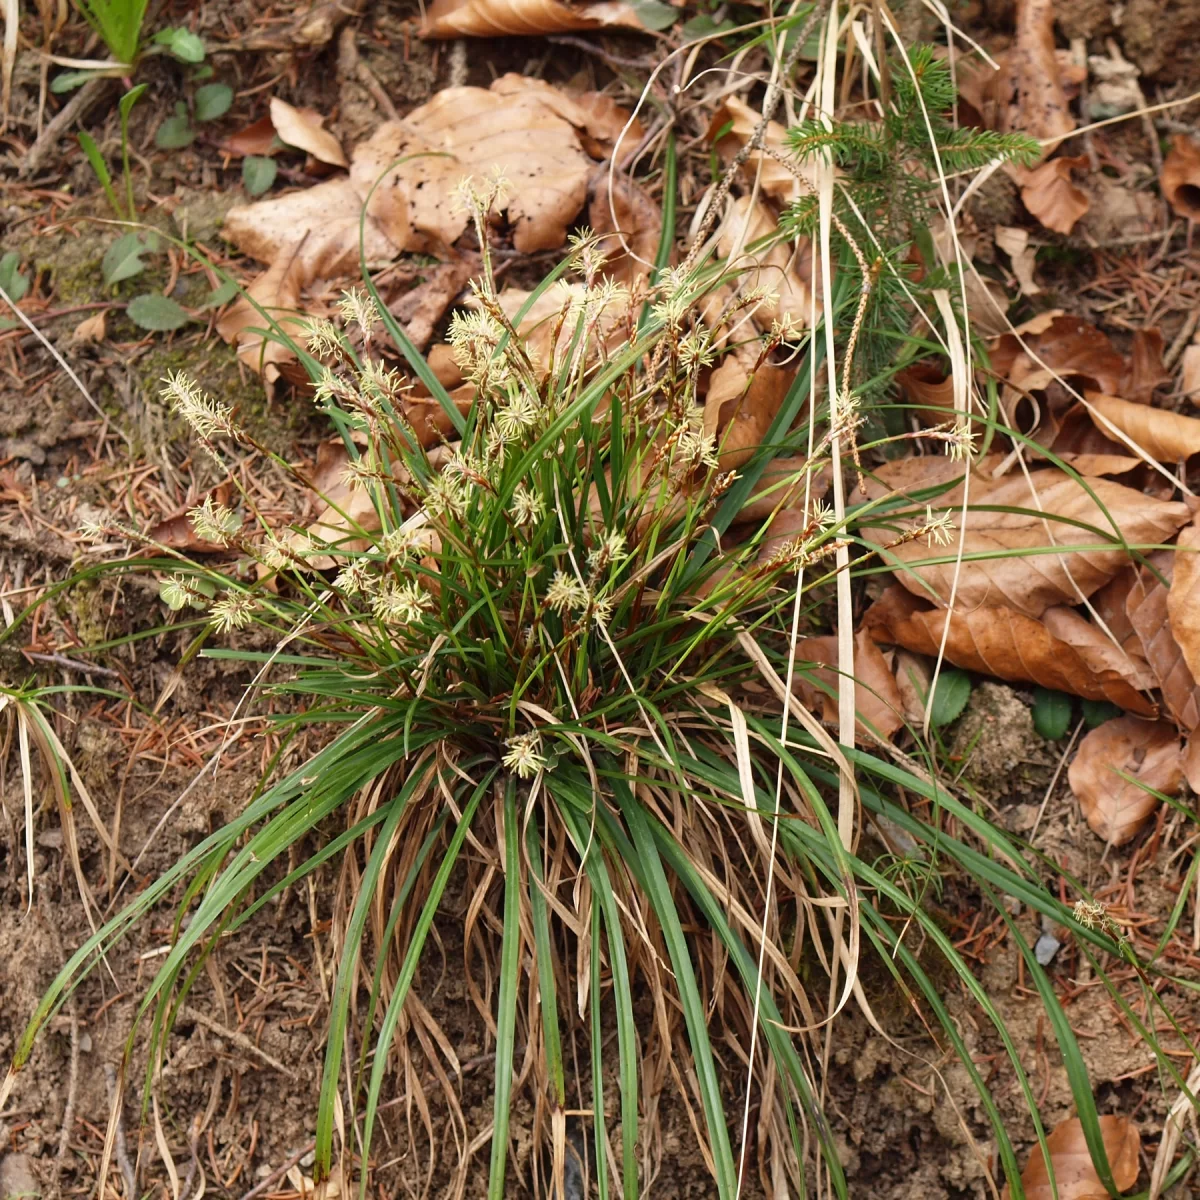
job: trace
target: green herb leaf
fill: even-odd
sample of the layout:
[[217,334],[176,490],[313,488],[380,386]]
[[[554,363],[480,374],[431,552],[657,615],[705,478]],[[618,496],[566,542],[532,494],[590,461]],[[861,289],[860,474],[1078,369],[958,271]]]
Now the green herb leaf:
[[939,727],[947,725],[959,717],[966,705],[972,691],[972,687],[969,676],[960,669],[943,670],[939,675],[934,689],[930,713],[930,722],[932,726]]
[[164,46],[169,53],[180,61],[190,63],[199,63],[205,58],[205,48],[203,40],[197,35],[189,30],[178,27],[169,27],[156,34],[153,40],[156,44]]
[[168,297],[152,293],[138,296],[131,300],[127,309],[128,316],[141,328],[156,332],[171,331],[179,328],[191,320],[190,315],[176,302]]
[[195,140],[195,133],[186,115],[176,115],[165,119],[156,131],[155,142],[158,147],[164,149],[179,149],[189,145]]
[[1032,712],[1033,724],[1038,733],[1047,740],[1057,740],[1064,736],[1070,724],[1074,699],[1064,693],[1039,687],[1034,692],[1035,700]]
[[82,70],[64,72],[56,76],[51,82],[50,91],[55,94],[62,94],[81,86],[97,76],[99,72],[92,70]]
[[120,237],[109,247],[102,261],[102,275],[105,283],[111,285],[138,275],[146,268],[140,256],[150,249],[137,233],[128,233]]
[[238,294],[239,286],[236,280],[228,280],[212,291],[201,307],[208,309],[220,307],[232,300]]
[[272,158],[261,156],[248,156],[243,160],[242,175],[243,184],[250,196],[260,196],[270,188],[276,179],[278,168],[276,163]]
[[198,121],[210,121],[223,116],[231,107],[233,99],[233,90],[228,84],[220,83],[202,85],[195,93],[195,116]]
[[1093,729],[1107,721],[1123,715],[1122,710],[1116,705],[1110,702],[1084,699],[1081,704],[1083,719],[1088,729]]
[[14,303],[19,301],[27,293],[29,286],[29,278],[18,271],[19,257],[17,251],[11,251],[0,257],[0,286]]
[[648,30],[657,32],[671,27],[678,18],[680,14],[679,10],[658,0],[633,0],[632,7],[635,15],[644,27]]

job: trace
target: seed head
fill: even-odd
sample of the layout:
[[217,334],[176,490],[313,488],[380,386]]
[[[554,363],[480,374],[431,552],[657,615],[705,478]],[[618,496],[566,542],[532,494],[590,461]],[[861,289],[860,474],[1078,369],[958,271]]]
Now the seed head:
[[190,510],[188,514],[194,531],[200,540],[226,547],[232,538],[240,532],[242,523],[239,517],[228,507],[214,502],[210,495],[201,505]]
[[579,611],[587,606],[589,599],[588,591],[580,581],[573,576],[560,570],[555,572],[546,592],[546,604],[554,611],[562,615],[566,610]]
[[221,436],[236,439],[241,435],[232,419],[232,408],[220,403],[206,393],[189,377],[182,372],[167,373],[160,395],[171,403],[173,409],[190,424],[198,436],[207,442]]
[[228,632],[233,629],[242,629],[252,622],[254,614],[259,606],[255,598],[245,593],[231,592],[213,604],[209,613],[215,628],[220,632]]
[[523,780],[530,779],[546,766],[546,760],[541,752],[541,737],[535,731],[510,738],[506,744],[508,748],[502,759],[503,765]]

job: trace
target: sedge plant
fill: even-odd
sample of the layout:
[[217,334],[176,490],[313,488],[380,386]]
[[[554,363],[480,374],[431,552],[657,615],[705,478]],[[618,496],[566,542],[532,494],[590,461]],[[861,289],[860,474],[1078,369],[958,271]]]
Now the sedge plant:
[[[841,1005],[827,985],[835,970],[848,999],[860,955],[876,958],[972,1080],[1013,1197],[1023,1196],[1013,1138],[947,1004],[948,977],[992,1027],[1044,1145],[1033,1086],[1000,1013],[932,909],[920,864],[961,871],[1006,921],[1012,899],[1072,930],[1132,1026],[1155,1046],[1153,1031],[1102,971],[1105,956],[1128,962],[1130,951],[1102,920],[1080,920],[1045,880],[1042,860],[909,759],[835,743],[793,699],[798,629],[818,616],[834,575],[834,552],[853,542],[867,570],[880,552],[818,503],[812,482],[862,418],[850,404],[833,427],[815,389],[824,339],[773,326],[755,345],[756,370],[786,351],[802,364],[760,444],[736,450],[704,427],[699,385],[721,350],[717,324],[699,320],[695,303],[723,281],[719,268],[663,269],[647,313],[607,277],[597,240],[581,233],[566,264],[515,312],[494,287],[487,224],[501,183],[464,187],[483,257],[472,305],[454,315],[448,337],[474,399],[460,408],[406,338],[370,285],[344,297],[338,322],[314,322],[297,351],[347,449],[349,495],[315,529],[284,535],[210,500],[192,513],[200,537],[232,548],[253,571],[180,562],[163,583],[163,599],[215,635],[254,628],[274,650],[204,649],[255,669],[255,689],[288,701],[274,718],[281,738],[320,733],[319,748],[297,768],[268,777],[235,818],[188,851],[73,955],[30,1019],[3,1090],[7,1094],[45,1025],[102,957],[162,902],[179,905],[169,952],[142,994],[138,1021],[150,1024],[144,1087],[152,1091],[175,1020],[215,946],[297,882],[327,866],[340,872],[333,912],[338,951],[315,1131],[315,1179],[336,1171],[366,1196],[386,1082],[408,1051],[405,1004],[423,985],[427,945],[452,896],[463,899],[464,978],[495,1055],[487,1195],[563,1195],[570,1120],[584,1112],[586,1175],[595,1195],[637,1198],[654,1180],[653,1093],[674,1070],[722,1200],[735,1200],[747,1169],[807,1196],[821,1173],[831,1195],[849,1195],[824,1103],[823,1028]],[[1044,1006],[1101,1179],[1112,1184],[1087,1071],[1068,1018],[1017,924],[1009,929]],[[258,447],[229,408],[177,374],[164,391],[211,455]],[[849,247],[826,307],[852,364],[868,313]],[[882,857],[878,838],[843,843],[836,796],[846,778],[867,824],[903,834],[904,863]],[[516,1177],[509,1123],[518,1097],[532,1108],[537,1147]],[[941,517],[889,513],[896,540],[937,539],[945,530]],[[381,352],[381,326],[429,394],[419,406]],[[452,1086],[446,1086],[458,1145],[456,1190],[465,1188],[472,1144]],[[767,543],[774,516],[799,512],[790,537]],[[748,1059],[733,1069],[711,1033],[716,1026]],[[1155,964],[1138,965],[1156,1013]],[[760,1101],[753,1129],[742,1117],[747,1090]],[[1183,1084],[1168,1055],[1158,1055],[1163,1073]]]

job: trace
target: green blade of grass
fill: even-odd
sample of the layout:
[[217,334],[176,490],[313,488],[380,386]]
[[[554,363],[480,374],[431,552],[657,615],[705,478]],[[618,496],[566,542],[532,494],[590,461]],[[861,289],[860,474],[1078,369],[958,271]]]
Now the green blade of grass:
[[505,868],[503,924],[497,1017],[494,1113],[488,1188],[488,1200],[500,1200],[504,1197],[517,1010],[517,989],[520,971],[521,930],[520,925],[520,853],[515,782],[510,778],[506,785],[504,801],[504,840]]
[[642,872],[647,895],[663,934],[678,987],[694,1063],[716,1176],[718,1193],[722,1200],[734,1200],[737,1188],[737,1173],[729,1137],[713,1053],[708,1035],[706,1008],[700,996],[690,954],[675,903],[646,816],[624,779],[613,779],[614,792],[626,822]]

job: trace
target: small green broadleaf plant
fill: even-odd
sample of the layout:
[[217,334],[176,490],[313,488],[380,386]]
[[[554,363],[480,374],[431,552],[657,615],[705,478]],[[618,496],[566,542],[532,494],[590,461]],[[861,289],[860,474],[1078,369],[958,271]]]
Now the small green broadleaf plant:
[[166,53],[186,64],[200,64],[205,56],[204,43],[198,35],[182,27],[171,27],[160,30],[147,44],[143,39],[143,28],[149,0],[75,0],[76,7],[104,44],[111,56],[111,61],[65,72],[55,77],[51,84],[51,90],[58,93],[70,91],[94,78],[106,76],[128,77],[133,74],[140,59],[147,54]]

